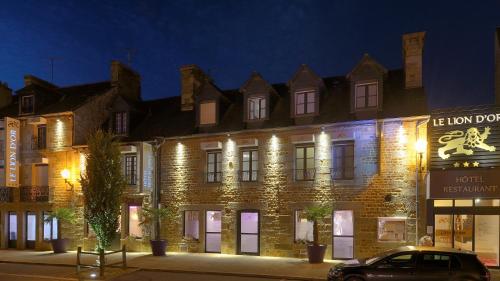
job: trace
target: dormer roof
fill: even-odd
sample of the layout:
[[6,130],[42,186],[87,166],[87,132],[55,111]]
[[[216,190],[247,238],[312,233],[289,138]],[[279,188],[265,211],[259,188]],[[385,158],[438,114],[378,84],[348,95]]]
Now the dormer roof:
[[374,73],[372,72],[378,73],[383,75],[387,74],[388,70],[381,64],[379,63],[374,59],[366,53],[365,53],[362,58],[351,71],[351,72],[347,74],[347,78],[350,79],[354,76],[357,75],[367,73]]
[[247,81],[240,87],[239,92],[249,94],[254,93],[271,93],[276,94],[276,92],[270,84],[257,72],[253,72]]
[[292,77],[287,83],[287,86],[291,88],[304,88],[314,86],[323,86],[323,81],[320,76],[315,73],[310,67],[305,64],[301,64],[295,73]]

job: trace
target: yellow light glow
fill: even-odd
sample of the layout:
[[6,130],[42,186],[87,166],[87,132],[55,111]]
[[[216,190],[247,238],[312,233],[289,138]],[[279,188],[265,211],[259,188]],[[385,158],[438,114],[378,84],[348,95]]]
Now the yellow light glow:
[[427,149],[427,141],[424,139],[418,139],[415,144],[415,148],[417,153],[425,153]]
[[79,156],[80,156],[79,166],[80,168],[80,175],[86,174],[85,173],[86,169],[87,159],[85,153],[83,153],[81,152]]
[[400,144],[406,144],[408,142],[408,138],[407,138],[405,130],[403,126],[400,126],[398,132],[398,139]]
[[65,168],[66,169],[61,170],[61,176],[64,180],[68,180],[70,176],[70,172],[69,170]]

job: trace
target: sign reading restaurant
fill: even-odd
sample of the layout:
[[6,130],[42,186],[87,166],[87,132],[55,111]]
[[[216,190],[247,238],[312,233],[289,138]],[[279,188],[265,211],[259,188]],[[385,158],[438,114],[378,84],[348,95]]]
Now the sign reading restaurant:
[[19,146],[18,148],[19,136],[20,124],[19,120],[7,117],[4,119],[5,129],[5,159],[6,157],[5,166],[5,185],[8,187],[17,187],[19,182],[19,173],[18,160]]
[[500,107],[494,106],[474,106],[432,112],[429,127],[429,136],[430,152],[429,156],[430,180],[430,198],[468,198],[483,197],[496,198],[500,197],[500,172],[496,168],[500,169]]

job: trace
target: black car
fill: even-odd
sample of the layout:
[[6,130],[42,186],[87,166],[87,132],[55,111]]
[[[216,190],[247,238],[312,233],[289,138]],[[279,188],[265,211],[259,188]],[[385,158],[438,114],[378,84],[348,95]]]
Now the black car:
[[447,280],[454,281],[490,281],[490,272],[479,260],[474,252],[461,250],[442,248],[405,246],[382,253],[369,259],[355,260],[351,260],[338,264],[329,270],[327,281],[369,281],[373,280],[380,281],[398,280],[413,281],[443,281]]

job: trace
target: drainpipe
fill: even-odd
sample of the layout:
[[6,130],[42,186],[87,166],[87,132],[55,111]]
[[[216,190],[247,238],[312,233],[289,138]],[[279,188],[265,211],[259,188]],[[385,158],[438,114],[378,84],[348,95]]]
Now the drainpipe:
[[[418,235],[419,211],[418,213],[419,207],[419,175],[421,171],[421,167],[422,163],[423,153],[419,155],[418,151],[417,153],[416,151],[416,165],[415,178],[416,182],[415,187],[415,245],[418,246],[419,240]],[[416,127],[415,138],[417,142],[419,138],[419,130],[420,126],[427,124],[429,120],[420,120],[416,122]]]
[[[161,147],[165,142],[165,138],[157,137],[153,144],[153,150],[155,158],[155,182],[152,195],[152,207],[157,210],[160,206],[161,194],[161,189],[160,185],[161,181]],[[160,222],[158,218],[154,223],[154,233],[153,240],[158,240],[160,237]]]

